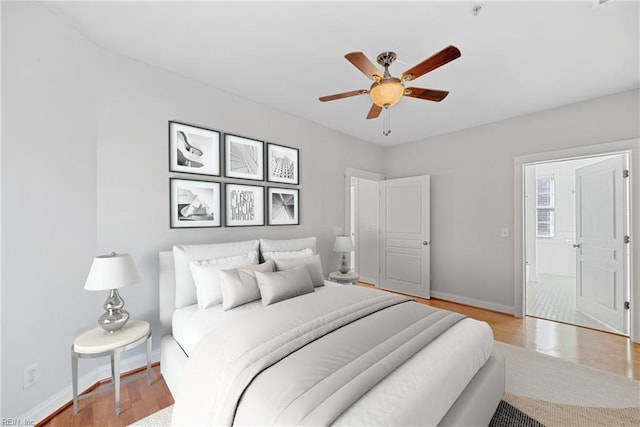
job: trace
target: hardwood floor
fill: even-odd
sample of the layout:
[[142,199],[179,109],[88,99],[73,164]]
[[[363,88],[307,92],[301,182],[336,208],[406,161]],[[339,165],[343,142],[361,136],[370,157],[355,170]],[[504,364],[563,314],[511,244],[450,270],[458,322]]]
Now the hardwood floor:
[[[173,399],[165,382],[160,373],[160,364],[155,364],[152,368],[152,384],[148,386],[145,377],[130,382],[122,386],[120,398],[121,412],[119,416],[115,416],[114,389],[108,390],[79,401],[78,415],[74,415],[71,402],[53,416],[39,424],[37,426],[58,427],[80,427],[89,426],[112,427],[126,426],[174,403]],[[138,372],[134,372],[127,375],[133,375]]]
[[[619,375],[640,380],[640,345],[631,343],[629,339],[622,336],[535,318],[516,318],[510,315],[435,299],[427,300],[418,298],[419,302],[432,306],[461,313],[486,322],[491,326],[496,340],[585,365]],[[124,386],[121,393],[121,416],[114,416],[114,393],[112,389],[80,401],[78,414],[74,416],[71,404],[39,425],[52,427],[59,426],[69,427],[78,426],[125,426],[172,404],[173,400],[165,383],[160,374],[160,366],[153,366],[152,386],[148,386],[144,378],[129,383]],[[360,286],[371,286],[361,282]]]

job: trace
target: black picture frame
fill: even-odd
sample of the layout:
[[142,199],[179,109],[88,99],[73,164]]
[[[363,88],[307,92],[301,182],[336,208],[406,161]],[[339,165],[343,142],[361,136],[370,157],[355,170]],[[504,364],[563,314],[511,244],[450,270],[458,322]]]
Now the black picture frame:
[[299,149],[272,143],[267,143],[267,151],[266,155],[267,169],[267,182],[281,183],[295,185],[299,185]]
[[221,183],[217,182],[176,178],[170,178],[170,228],[197,228],[218,227],[222,227],[221,211],[222,213],[221,205],[222,201],[221,194]]
[[291,225],[300,225],[300,190],[296,188],[272,187],[267,187],[267,211],[268,225],[272,226]]
[[212,176],[221,176],[221,133],[215,130],[175,121],[168,121],[169,137],[169,172],[176,172]]
[[232,134],[224,133],[224,163],[225,177],[232,178],[256,181],[264,181],[265,172],[264,161],[264,142],[259,140]]
[[225,226],[230,227],[261,226],[265,226],[265,209],[264,205],[265,195],[265,187],[258,185],[239,184],[231,183],[225,183]]

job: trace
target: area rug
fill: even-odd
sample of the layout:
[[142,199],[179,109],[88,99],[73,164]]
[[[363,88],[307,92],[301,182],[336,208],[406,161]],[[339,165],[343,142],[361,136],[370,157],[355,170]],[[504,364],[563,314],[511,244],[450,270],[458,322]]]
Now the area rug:
[[[501,401],[488,427],[543,427],[543,425],[537,421],[511,405],[505,401]],[[159,427],[170,426],[173,406],[169,406],[131,425],[131,427]]]
[[545,425],[551,426],[640,426],[640,381],[611,374],[585,366],[499,342],[495,342],[495,349],[505,355],[506,363],[506,391],[504,401]]
[[[506,363],[506,393],[491,422],[491,427],[590,426],[640,426],[640,381],[629,379],[496,341],[495,349],[505,355]],[[137,427],[156,427],[170,425],[172,407],[168,407],[132,424]]]

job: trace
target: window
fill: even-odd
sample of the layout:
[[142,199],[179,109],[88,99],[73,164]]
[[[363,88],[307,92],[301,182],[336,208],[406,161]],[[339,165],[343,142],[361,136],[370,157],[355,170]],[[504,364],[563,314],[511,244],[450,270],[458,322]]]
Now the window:
[[536,236],[547,238],[554,237],[555,233],[554,221],[555,217],[555,184],[554,179],[549,177],[538,178],[536,182]]

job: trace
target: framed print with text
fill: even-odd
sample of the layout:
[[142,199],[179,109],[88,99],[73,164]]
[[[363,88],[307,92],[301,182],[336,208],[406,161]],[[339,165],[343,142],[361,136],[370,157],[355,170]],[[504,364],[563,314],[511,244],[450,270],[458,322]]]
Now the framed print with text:
[[264,225],[264,187],[250,185],[225,183],[226,204],[225,224],[230,227],[237,226],[260,226]]

